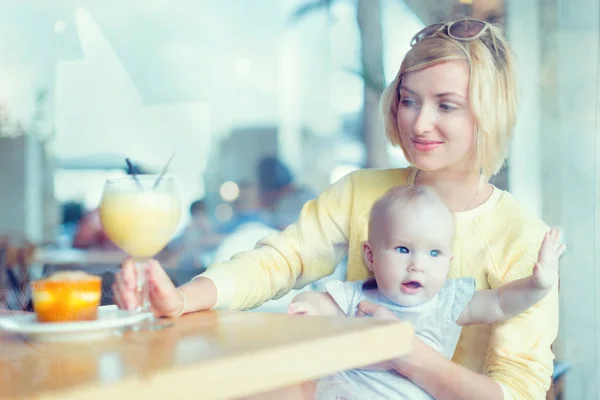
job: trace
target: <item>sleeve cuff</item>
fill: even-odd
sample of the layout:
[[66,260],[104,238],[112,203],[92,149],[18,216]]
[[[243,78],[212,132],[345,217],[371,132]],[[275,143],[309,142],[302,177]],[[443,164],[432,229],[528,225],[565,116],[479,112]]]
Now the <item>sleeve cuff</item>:
[[216,310],[230,309],[233,302],[235,284],[229,272],[222,268],[210,268],[191,279],[193,280],[200,277],[207,278],[213,281],[217,289],[217,300],[215,304],[211,309]]
[[503,393],[503,399],[506,400],[513,400],[513,398],[511,394],[509,389],[507,389],[507,387],[501,383],[497,382],[501,388],[501,389]]

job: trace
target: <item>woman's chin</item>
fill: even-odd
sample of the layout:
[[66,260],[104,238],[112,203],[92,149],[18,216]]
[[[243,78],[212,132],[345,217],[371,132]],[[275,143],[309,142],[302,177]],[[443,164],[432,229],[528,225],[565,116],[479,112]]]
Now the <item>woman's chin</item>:
[[413,162],[411,164],[415,167],[421,171],[428,172],[435,172],[440,170],[444,167],[438,163],[434,162],[431,162],[434,160],[425,160],[422,158],[413,158]]

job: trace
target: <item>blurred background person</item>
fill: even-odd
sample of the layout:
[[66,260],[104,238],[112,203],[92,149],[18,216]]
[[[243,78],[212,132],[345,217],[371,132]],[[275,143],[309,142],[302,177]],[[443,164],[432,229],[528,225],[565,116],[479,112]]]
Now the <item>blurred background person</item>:
[[269,210],[263,207],[262,196],[256,185],[246,181],[238,183],[239,193],[234,202],[234,212],[233,217],[219,228],[219,232],[226,234],[230,234],[244,224],[252,222],[267,225],[272,224]]
[[283,229],[295,221],[296,221],[304,204],[309,200],[314,198],[315,194],[307,188],[297,184],[291,171],[281,160],[274,156],[266,156],[258,163],[257,170],[262,203],[263,207],[272,214],[273,225],[279,229]]
[[239,252],[253,249],[258,241],[271,233],[280,231],[272,225],[272,219],[267,211],[262,206],[262,199],[261,194],[256,185],[246,182],[239,183],[239,194],[234,203],[235,209],[235,213],[232,219],[222,230],[227,234],[216,250],[213,262],[225,261],[229,259],[234,255]]
[[72,247],[74,237],[78,229],[80,223],[84,215],[84,207],[82,203],[77,201],[68,201],[62,204],[61,209],[62,213],[60,226],[58,227],[57,244],[59,248]]
[[224,236],[214,231],[214,225],[208,212],[206,202],[202,199],[198,199],[192,203],[189,210],[191,218],[189,225],[184,230],[181,236],[174,241],[174,245],[170,246],[178,255],[178,260],[177,264],[179,269],[195,269],[205,267],[210,261],[215,249],[222,240]]

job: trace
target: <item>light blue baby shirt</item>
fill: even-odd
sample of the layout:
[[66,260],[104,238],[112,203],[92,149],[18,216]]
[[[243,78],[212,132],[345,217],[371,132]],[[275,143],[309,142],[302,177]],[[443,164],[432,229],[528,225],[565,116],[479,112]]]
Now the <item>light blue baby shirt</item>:
[[[331,281],[326,284],[326,289],[347,316],[355,317],[359,302],[366,300],[386,307],[395,313],[400,319],[413,323],[416,335],[426,343],[449,359],[453,356],[462,329],[456,322],[462,312],[475,293],[475,279],[470,277],[447,280],[438,294],[428,302],[418,306],[406,307],[395,304],[386,298],[376,289],[363,289],[364,281],[349,282]],[[318,382],[315,396],[315,400],[351,400],[356,399],[367,400],[392,399],[429,400],[434,399],[413,382],[393,371],[369,371],[356,369],[342,372],[322,379]]]

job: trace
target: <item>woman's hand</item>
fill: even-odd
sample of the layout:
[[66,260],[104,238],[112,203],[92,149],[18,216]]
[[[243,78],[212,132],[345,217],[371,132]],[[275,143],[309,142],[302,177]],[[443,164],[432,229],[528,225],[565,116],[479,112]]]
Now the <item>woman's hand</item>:
[[[166,317],[171,316],[179,312],[183,305],[183,296],[175,287],[171,280],[164,270],[156,260],[150,260],[148,266],[146,279],[147,281],[150,301],[153,313],[159,317]],[[112,286],[115,301],[119,308],[130,310],[138,306],[138,297],[136,287],[136,270],[134,262],[130,257],[123,262],[121,270],[115,276],[115,280]]]

